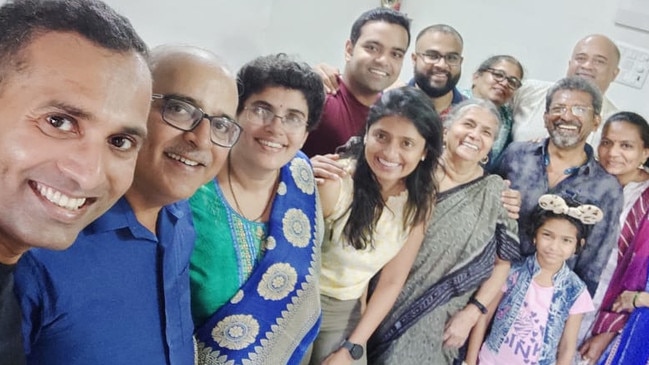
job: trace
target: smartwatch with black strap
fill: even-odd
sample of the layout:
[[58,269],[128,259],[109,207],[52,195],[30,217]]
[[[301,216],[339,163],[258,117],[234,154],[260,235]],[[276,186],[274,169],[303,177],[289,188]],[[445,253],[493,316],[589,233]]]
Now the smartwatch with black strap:
[[362,345],[352,343],[346,339],[344,340],[343,340],[340,346],[348,350],[353,360],[357,360],[361,359],[364,353],[364,349]]

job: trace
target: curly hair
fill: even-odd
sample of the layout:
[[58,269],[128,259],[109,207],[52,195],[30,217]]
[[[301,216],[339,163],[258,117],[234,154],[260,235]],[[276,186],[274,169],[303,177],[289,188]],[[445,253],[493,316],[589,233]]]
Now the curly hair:
[[308,64],[293,60],[284,53],[280,53],[259,57],[245,64],[238,72],[237,79],[239,98],[237,113],[242,111],[248,98],[252,95],[259,93],[270,87],[280,87],[300,91],[303,95],[307,103],[308,111],[307,132],[315,129],[322,113],[325,97],[321,78]]

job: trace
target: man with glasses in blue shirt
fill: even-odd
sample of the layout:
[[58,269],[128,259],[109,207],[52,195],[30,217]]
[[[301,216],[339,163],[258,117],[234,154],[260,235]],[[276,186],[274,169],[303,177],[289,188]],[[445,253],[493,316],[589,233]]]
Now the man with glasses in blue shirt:
[[462,62],[463,40],[459,32],[449,25],[437,24],[424,28],[416,37],[415,50],[412,54],[412,61],[414,65],[414,77],[409,81],[408,85],[417,87],[426,93],[430,98],[436,111],[442,116],[448,113],[452,106],[466,99],[456,87],[460,79]]
[[596,86],[581,77],[569,77],[560,80],[550,88],[546,96],[544,122],[550,137],[539,142],[513,142],[505,151],[496,172],[504,178],[511,180],[512,188],[520,191],[522,198],[519,222],[519,233],[522,252],[526,255],[532,255],[535,250],[530,229],[533,225],[532,214],[538,203],[539,197],[544,194],[554,194],[571,197],[574,201],[589,202],[602,208],[605,219],[595,225],[586,239],[586,245],[582,251],[568,262],[575,272],[586,284],[591,296],[595,293],[600,276],[618,237],[618,218],[621,214],[623,198],[622,189],[616,178],[606,172],[595,159],[593,148],[585,142],[593,130],[597,129],[601,121],[602,96]]
[[148,122],[148,135],[139,153],[132,186],[110,210],[82,231],[74,245],[68,251],[58,252],[36,250],[27,254],[16,269],[16,287],[24,314],[23,325],[28,364],[76,365],[87,364],[189,365],[194,363],[193,326],[190,305],[189,280],[189,260],[194,244],[195,235],[187,199],[199,187],[215,176],[225,162],[229,149],[238,139],[241,129],[233,120],[237,105],[237,90],[234,78],[210,52],[190,47],[161,47],[152,52],[150,63],[153,77],[153,94]]

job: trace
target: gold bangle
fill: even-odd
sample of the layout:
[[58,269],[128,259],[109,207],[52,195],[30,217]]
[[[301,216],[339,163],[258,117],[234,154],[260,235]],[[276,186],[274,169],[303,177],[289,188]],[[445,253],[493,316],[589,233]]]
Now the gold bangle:
[[639,291],[637,292],[636,292],[633,298],[632,303],[633,307],[636,308],[637,308],[636,303],[636,301],[641,292]]

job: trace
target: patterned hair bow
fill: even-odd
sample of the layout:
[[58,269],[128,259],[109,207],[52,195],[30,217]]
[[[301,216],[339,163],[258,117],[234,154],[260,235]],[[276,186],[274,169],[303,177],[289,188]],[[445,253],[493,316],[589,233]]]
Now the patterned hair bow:
[[564,214],[579,220],[584,224],[588,224],[589,225],[597,223],[603,219],[604,215],[601,209],[594,205],[587,204],[576,207],[569,207],[563,198],[557,195],[551,194],[545,194],[540,197],[538,201],[539,205],[542,209],[551,211],[556,214]]

